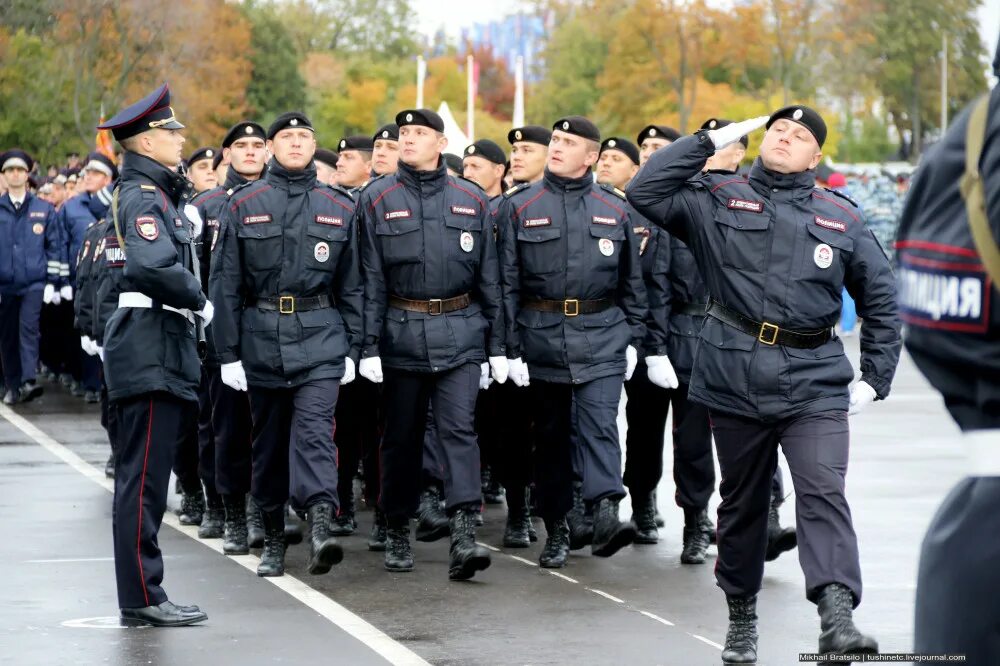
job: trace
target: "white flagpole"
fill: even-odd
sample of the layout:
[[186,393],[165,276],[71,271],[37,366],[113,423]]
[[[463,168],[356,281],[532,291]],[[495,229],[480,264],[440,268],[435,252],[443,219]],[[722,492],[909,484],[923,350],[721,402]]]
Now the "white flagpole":
[[518,55],[516,59],[515,64],[515,95],[513,108],[512,123],[512,127],[522,127],[524,124],[524,61],[523,56]]
[[417,87],[416,108],[424,108],[424,83],[426,75],[426,63],[422,55],[417,55]]
[[475,104],[474,93],[474,55],[467,55],[467,134],[470,142],[474,141],[474,108]]

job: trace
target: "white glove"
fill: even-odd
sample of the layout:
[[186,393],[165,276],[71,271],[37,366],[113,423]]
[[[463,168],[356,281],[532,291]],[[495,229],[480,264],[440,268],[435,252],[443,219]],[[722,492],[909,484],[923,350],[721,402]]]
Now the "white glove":
[[236,391],[247,391],[247,382],[245,372],[241,361],[237,361],[229,363],[223,364],[220,366],[222,382]]
[[504,356],[497,356],[493,357],[489,357],[489,365],[492,370],[492,377],[497,383],[502,384],[506,381],[509,375],[509,364],[507,358]]
[[637,350],[631,345],[629,345],[626,350],[626,360],[625,381],[630,380],[637,365],[638,359]]
[[96,344],[87,336],[81,336],[81,349],[88,355],[92,356],[96,355]]
[[62,287],[58,290],[62,300],[69,301],[73,300],[73,289],[71,285],[66,285]]
[[103,347],[97,346],[95,341],[95,347],[97,351],[98,356],[103,363],[104,360],[104,351]]
[[857,414],[870,404],[875,401],[877,395],[875,390],[865,381],[859,381],[850,389],[849,407],[848,414],[853,415]]
[[679,386],[679,382],[668,356],[664,355],[660,356],[649,356],[645,359],[647,367],[647,376],[650,382],[662,388],[669,389],[675,389]]
[[203,319],[204,325],[207,326],[211,323],[214,315],[214,307],[210,301],[206,300],[205,304],[201,310],[195,312],[196,315]]
[[354,360],[348,356],[345,359],[345,371],[343,376],[340,381],[341,386],[351,383],[356,377],[356,370]]
[[192,223],[193,230],[192,237],[200,237],[203,226],[203,222],[198,210],[193,204],[186,204],[184,207],[184,212],[189,221]]
[[485,362],[481,364],[481,374],[479,384],[479,390],[487,390],[493,381],[493,380],[490,376],[490,364]]
[[721,128],[707,131],[708,135],[714,143],[716,150],[720,150],[725,147],[740,140],[744,136],[766,125],[770,116],[762,116],[736,123],[731,124]]
[[375,383],[382,383],[383,379],[383,372],[380,357],[370,357],[368,358],[362,358],[359,363],[358,374]]
[[[46,284],[44,288],[43,295],[43,303],[48,304],[53,303],[55,298],[57,297],[56,291],[54,285],[50,284]],[[61,301],[55,301],[56,305]]]
[[527,366],[520,357],[518,358],[509,360],[509,377],[517,387],[524,387],[530,385],[530,378]]

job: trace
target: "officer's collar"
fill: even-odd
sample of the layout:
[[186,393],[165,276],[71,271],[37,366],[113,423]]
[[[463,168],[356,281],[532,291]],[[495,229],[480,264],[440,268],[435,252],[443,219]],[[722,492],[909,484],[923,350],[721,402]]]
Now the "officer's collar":
[[167,193],[176,205],[188,186],[188,181],[184,176],[172,170],[160,163],[146,156],[130,151],[126,151],[121,172],[121,181],[129,180],[128,176],[141,176],[151,181]]
[[592,173],[589,169],[581,177],[567,177],[559,176],[553,173],[546,166],[543,177],[545,181],[552,189],[562,192],[577,192],[582,190],[586,190],[592,187],[594,182]]
[[759,157],[752,164],[749,176],[749,182],[754,189],[763,194],[778,190],[801,191],[811,193],[815,186],[815,172],[811,170],[795,173],[787,174],[775,172],[764,167]]
[[316,171],[315,162],[311,161],[303,170],[288,170],[273,157],[267,166],[266,180],[270,184],[294,193],[313,189],[316,184]]
[[[244,184],[250,180],[238,172],[230,165],[227,169],[227,173],[225,182],[223,186],[224,190],[229,190]],[[264,178],[267,172],[266,165],[259,178]]]
[[400,160],[398,164],[397,172],[397,176],[404,185],[411,188],[421,190],[433,189],[443,187],[447,180],[448,176],[446,164],[439,156],[439,160],[437,168],[429,171],[418,171],[404,161]]

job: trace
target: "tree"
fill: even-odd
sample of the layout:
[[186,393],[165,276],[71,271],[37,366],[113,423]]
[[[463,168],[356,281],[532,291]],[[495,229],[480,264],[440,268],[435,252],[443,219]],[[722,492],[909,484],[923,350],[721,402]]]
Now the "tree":
[[251,51],[250,62],[251,74],[249,83],[246,88],[246,95],[251,114],[259,120],[266,121],[285,111],[305,109],[307,99],[304,81],[298,69],[299,59],[291,37],[270,6],[247,3],[244,10],[251,23],[250,40]]

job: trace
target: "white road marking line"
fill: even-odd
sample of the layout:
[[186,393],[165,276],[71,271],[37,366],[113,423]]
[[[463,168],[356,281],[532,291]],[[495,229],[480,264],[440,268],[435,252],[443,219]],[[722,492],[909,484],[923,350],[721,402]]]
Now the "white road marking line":
[[45,564],[54,563],[79,563],[92,562],[113,561],[114,557],[95,557],[93,558],[78,558],[56,559],[37,559],[24,561],[24,563],[41,563]]
[[520,562],[527,565],[537,567],[538,565],[537,563],[527,559],[518,556],[512,555],[507,555],[512,559]]
[[689,634],[694,638],[703,642],[715,648],[720,650],[720,651],[724,649],[724,646],[714,642],[702,636],[695,634]]
[[667,626],[672,627],[676,625],[672,622],[654,614],[646,611],[638,611],[643,615]]
[[551,570],[546,570],[546,572],[552,575],[567,581],[574,584],[578,584],[579,581],[570,577],[555,571]]
[[[328,597],[287,573],[283,577],[266,579],[271,583],[322,616],[396,666],[432,666],[428,662],[369,623]],[[45,433],[5,405],[0,404],[0,415],[45,449],[83,475],[113,493],[113,482],[104,477],[103,470],[99,471],[65,446]],[[203,545],[217,552],[222,553],[221,540],[202,540],[197,538],[197,526],[181,526],[173,513],[165,513],[163,522]],[[242,556],[229,558],[255,573],[259,559],[253,556]]]
[[494,552],[501,552],[501,549],[497,547],[481,542],[476,542],[478,546],[479,545],[488,549]]
[[620,604],[624,604],[623,600],[600,590],[592,588],[586,587],[587,590],[601,596],[606,598],[612,601]]

